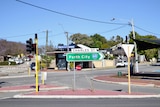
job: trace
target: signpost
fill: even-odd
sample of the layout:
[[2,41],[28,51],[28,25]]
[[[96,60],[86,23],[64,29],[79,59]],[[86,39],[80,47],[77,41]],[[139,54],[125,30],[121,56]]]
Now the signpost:
[[66,56],[66,60],[69,62],[78,62],[91,61],[102,60],[104,57],[103,53],[97,52],[88,52],[86,53],[67,53]]
[[[80,53],[76,52],[74,53],[67,53],[66,56],[66,61],[69,62],[74,62],[74,75],[73,80],[74,78],[73,85],[73,90],[75,90],[75,62],[78,62],[91,61],[101,60],[104,59],[104,54],[99,52],[78,52]],[[92,66],[93,68],[93,63]]]
[[128,91],[129,95],[131,92],[130,79],[130,62],[131,52],[133,51],[134,45],[132,44],[122,44],[122,48],[123,48],[128,58]]

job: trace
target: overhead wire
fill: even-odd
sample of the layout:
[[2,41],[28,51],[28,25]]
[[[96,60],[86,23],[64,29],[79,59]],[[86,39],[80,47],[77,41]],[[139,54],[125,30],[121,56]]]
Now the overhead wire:
[[[22,37],[32,35],[36,34],[34,33],[29,33],[31,34],[26,34],[13,36],[4,36],[6,37],[2,36],[1,38],[9,38]],[[43,31],[39,32],[37,34],[43,33]]]
[[[26,2],[25,2],[21,0],[16,0],[16,1],[30,6],[41,9],[47,11],[58,14],[65,16],[74,18],[87,21],[99,23],[107,24],[120,25],[124,25],[125,26],[126,25],[130,25],[127,23],[116,23],[103,21],[91,19],[81,17],[68,14],[56,11],[46,8],[36,5]],[[134,25],[134,27],[143,31],[153,34],[160,35],[160,34],[149,31]],[[122,28],[120,27],[124,27],[122,26],[108,31],[105,32],[109,32]]]
[[155,33],[144,29],[140,27],[134,25],[134,27],[141,30],[152,34],[159,35],[160,35],[159,33]]
[[60,12],[49,9],[39,6],[26,2],[25,2],[21,0],[15,0],[17,1],[24,4],[37,8],[47,11],[58,14],[65,16],[66,16],[74,18],[88,21],[100,23],[108,24],[121,25],[128,25],[128,22],[127,24],[125,23],[117,23],[102,21],[96,20],[85,18],[84,18],[77,16],[72,15]]
[[113,31],[118,30],[127,26],[128,25],[122,25],[122,26],[112,29],[102,32],[97,33],[99,34],[108,33]]

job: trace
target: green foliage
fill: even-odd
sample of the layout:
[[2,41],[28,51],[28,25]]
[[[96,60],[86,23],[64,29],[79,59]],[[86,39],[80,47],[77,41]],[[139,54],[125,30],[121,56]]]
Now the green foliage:
[[42,69],[43,68],[47,68],[47,64],[43,62],[41,64]]
[[94,34],[93,37],[91,34],[90,38],[91,37],[93,41],[100,41],[102,43],[106,43],[107,42],[106,38],[98,34]]
[[[157,58],[158,56],[158,49],[154,49],[142,50],[137,49],[138,51],[137,50],[138,54],[143,55],[145,55],[147,60],[148,60],[154,57]],[[140,39],[143,38],[144,40],[144,38],[152,40],[154,40],[158,39],[156,36],[150,35],[143,36],[138,34],[139,33],[135,32],[135,37],[136,39]],[[132,38],[134,37],[132,36],[133,34],[131,31],[129,35],[131,39]],[[130,39],[130,43],[133,43],[133,41],[134,40]]]
[[3,62],[0,62],[0,65],[9,65],[9,62],[7,61]]
[[152,58],[158,58],[158,49],[147,49],[149,50],[145,50],[144,53],[147,59],[148,60]]
[[[0,65],[9,65],[9,62],[7,61],[3,61],[5,62],[0,62]],[[10,65],[16,65],[16,62],[10,62]]]
[[[74,34],[70,36],[70,40],[71,40],[77,44],[81,44],[94,48],[104,49],[109,48],[118,44],[119,43],[123,43],[123,38],[119,35],[115,36],[111,36],[113,37],[109,40],[108,40],[103,36],[99,35],[101,34],[96,34],[89,36],[85,34],[76,33],[78,34]],[[138,50],[138,54],[142,54],[146,56],[147,59],[153,58],[153,57],[157,58],[158,56],[158,50],[156,49],[150,49],[146,50]],[[146,38],[149,39],[153,39],[153,40],[157,39],[157,37],[152,35],[148,35],[144,36],[141,35],[136,32],[135,31],[135,35],[136,39]],[[133,35],[132,30],[129,35],[130,38],[134,38],[133,37]],[[129,42],[129,43],[133,43],[134,42],[133,39],[130,39]]]
[[87,46],[91,46],[92,43],[93,45],[93,42],[92,37],[91,39],[88,35],[84,34],[76,33],[78,34],[75,34],[71,35],[69,39],[77,44],[82,44]]
[[116,38],[116,40],[113,40],[107,41],[107,39],[99,34],[96,34],[89,36],[85,34],[76,33],[78,34],[74,34],[70,36],[70,40],[76,43],[77,44],[81,44],[94,48],[104,49],[109,48],[121,42],[122,40],[123,42],[123,38],[121,38],[121,37],[117,35]]
[[50,56],[45,55],[41,56],[42,58],[41,66],[42,64],[43,66],[44,67],[49,67],[49,66],[51,62],[55,57],[54,56]]
[[70,64],[70,69],[74,69],[74,64],[75,63],[71,62],[70,62],[69,66]]
[[91,35],[90,38],[92,38],[93,42],[94,41],[92,45],[90,46],[93,47],[103,49],[107,48],[108,45],[106,44],[107,42],[106,38],[98,34],[93,34],[95,35]]

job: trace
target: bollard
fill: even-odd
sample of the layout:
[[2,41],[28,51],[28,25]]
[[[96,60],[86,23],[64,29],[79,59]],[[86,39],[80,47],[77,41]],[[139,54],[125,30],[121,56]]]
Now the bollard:
[[122,72],[119,71],[117,74],[119,78],[120,77],[122,76]]
[[30,77],[30,75],[31,70],[29,66],[28,70],[28,74]]
[[40,90],[40,86],[38,84],[38,93]]

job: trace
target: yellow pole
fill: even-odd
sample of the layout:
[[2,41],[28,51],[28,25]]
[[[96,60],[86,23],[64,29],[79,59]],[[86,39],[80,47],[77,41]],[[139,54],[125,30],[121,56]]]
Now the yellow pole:
[[35,38],[36,50],[36,54],[35,52],[36,56],[36,92],[38,92],[39,91],[38,86],[38,41],[37,34],[35,34]]
[[42,83],[44,86],[44,73],[42,71]]
[[130,95],[131,91],[130,78],[130,59],[129,46],[128,47],[128,92]]
[[28,74],[30,77],[30,72],[31,70],[29,66],[28,70]]

